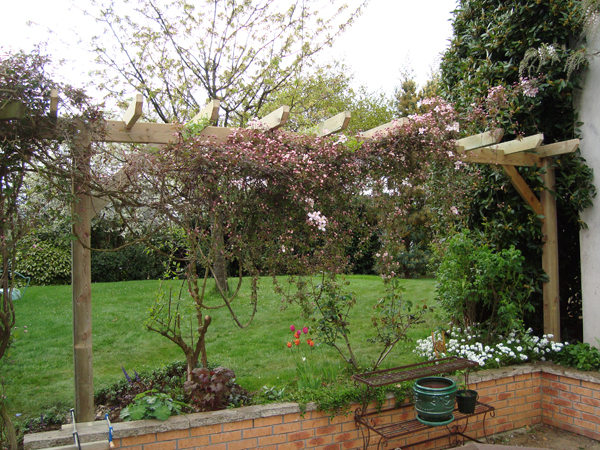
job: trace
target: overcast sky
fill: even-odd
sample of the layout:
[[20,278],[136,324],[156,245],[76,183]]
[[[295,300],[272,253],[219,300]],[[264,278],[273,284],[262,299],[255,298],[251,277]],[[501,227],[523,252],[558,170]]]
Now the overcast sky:
[[[452,34],[451,19],[457,0],[426,0],[418,2],[411,0],[371,0],[365,12],[323,57],[342,59],[351,67],[358,83],[368,86],[370,90],[383,90],[391,93],[399,77],[400,70],[410,68],[414,71],[417,80],[421,85],[426,81],[432,68],[436,66],[440,54],[444,51]],[[46,50],[54,59],[68,59],[67,68],[59,71],[64,80],[80,87],[91,67],[93,56],[87,52],[85,42],[97,25],[80,11],[73,3],[81,5],[82,0],[13,0],[3,6],[4,13],[0,19],[0,45],[6,49],[30,49],[35,43],[50,39],[52,43]],[[361,0],[348,0],[349,6],[357,4]],[[29,21],[36,25],[27,26]]]

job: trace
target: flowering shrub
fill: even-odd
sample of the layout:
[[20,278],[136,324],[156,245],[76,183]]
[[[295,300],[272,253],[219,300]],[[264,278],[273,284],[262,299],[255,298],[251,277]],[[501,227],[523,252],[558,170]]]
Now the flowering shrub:
[[[484,336],[483,332],[475,327],[468,327],[464,329],[455,328],[447,332],[446,353],[438,353],[440,358],[452,356],[462,357],[478,363],[480,367],[494,368],[527,362],[551,360],[563,348],[563,344],[551,341],[552,335],[545,335],[540,338],[532,334],[533,330],[529,329],[524,332],[512,331],[506,336],[498,335],[494,343],[486,344],[482,343]],[[416,348],[412,351],[419,356],[428,360],[436,359],[432,338],[428,337],[417,341]],[[437,332],[433,334],[436,341],[441,340],[441,333]]]

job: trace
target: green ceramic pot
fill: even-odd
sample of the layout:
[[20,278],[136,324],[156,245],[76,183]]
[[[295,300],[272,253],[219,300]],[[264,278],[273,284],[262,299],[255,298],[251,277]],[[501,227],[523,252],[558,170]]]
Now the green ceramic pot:
[[415,406],[417,413],[417,419],[421,422],[429,425],[431,424],[442,425],[450,423],[454,418],[452,413],[455,405],[455,396],[457,389],[455,382],[449,378],[439,377],[426,377],[417,380],[413,387]]

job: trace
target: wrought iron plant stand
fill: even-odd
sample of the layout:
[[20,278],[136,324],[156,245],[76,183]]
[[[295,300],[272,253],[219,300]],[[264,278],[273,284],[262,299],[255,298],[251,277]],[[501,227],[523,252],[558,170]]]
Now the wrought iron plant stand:
[[[443,374],[466,369],[465,378],[466,383],[469,369],[478,365],[478,363],[465,359],[456,357],[449,357],[416,364],[354,375],[354,381],[357,386],[363,384],[367,386],[362,405],[355,410],[355,426],[360,429],[363,441],[363,449],[367,450],[370,444],[372,434],[377,443],[377,450],[386,448],[390,440],[409,435],[432,427],[421,422],[416,418],[395,423],[379,424],[375,417],[384,412],[394,410],[399,411],[410,408],[414,405],[413,400],[377,411],[369,408],[369,391],[375,388],[404,382],[424,377]],[[453,411],[454,421],[446,425],[447,433],[436,437],[409,444],[408,448],[414,446],[449,436],[451,446],[463,443],[467,439],[480,443],[477,439],[464,434],[470,417],[483,415],[483,426],[485,431],[485,420],[488,413],[493,417],[496,409],[492,406],[478,401],[473,414],[463,414],[456,409]]]

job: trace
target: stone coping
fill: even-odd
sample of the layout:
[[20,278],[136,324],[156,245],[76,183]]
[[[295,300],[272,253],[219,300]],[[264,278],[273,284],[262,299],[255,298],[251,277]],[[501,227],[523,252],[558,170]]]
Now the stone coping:
[[[298,403],[275,403],[263,405],[257,405],[218,411],[197,413],[170,417],[167,421],[149,420],[113,423],[113,438],[116,439],[206,426],[288,414],[300,413],[301,409]],[[600,384],[600,372],[582,372],[576,369],[555,365],[551,363],[533,363],[487,370],[470,374],[468,380],[470,384],[488,381],[503,378],[541,372]],[[24,450],[33,450],[73,444],[73,428],[71,424],[65,424],[61,430],[29,434],[24,437]],[[86,423],[77,423],[77,430],[82,443],[103,441],[107,439],[108,428],[105,420]],[[314,411],[318,408],[314,402],[306,405],[305,411]]]

